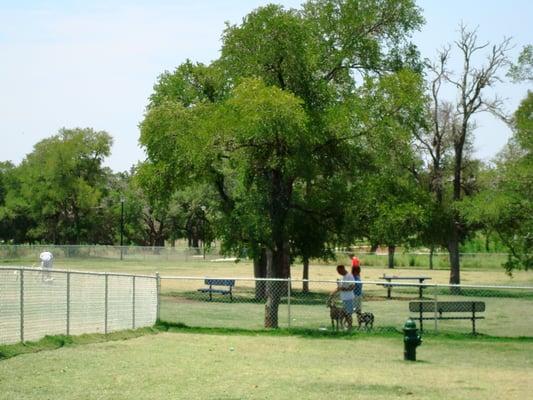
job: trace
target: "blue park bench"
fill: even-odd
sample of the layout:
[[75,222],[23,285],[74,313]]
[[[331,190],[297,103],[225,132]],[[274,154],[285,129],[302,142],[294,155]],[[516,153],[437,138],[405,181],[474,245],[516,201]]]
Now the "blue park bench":
[[[229,294],[231,302],[233,300],[232,293],[232,289],[235,285],[235,280],[225,279],[204,279],[204,283],[210,287],[206,288],[201,288],[197,291],[204,293],[209,293],[209,301],[212,301],[212,297],[213,293],[225,295]],[[213,287],[227,287],[227,289],[219,289]]]

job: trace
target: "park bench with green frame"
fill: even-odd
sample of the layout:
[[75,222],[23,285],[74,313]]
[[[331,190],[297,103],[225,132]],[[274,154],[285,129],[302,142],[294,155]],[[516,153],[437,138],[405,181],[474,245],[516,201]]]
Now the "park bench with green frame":
[[[475,301],[417,301],[409,303],[409,311],[419,315],[410,318],[419,320],[420,326],[420,330],[423,331],[423,320],[472,320],[472,333],[476,335],[476,320],[482,319],[486,318],[477,314],[485,311],[485,302]],[[462,315],[463,316],[454,315],[442,316],[448,313],[468,313],[468,316]],[[428,314],[429,313],[433,315],[425,318],[424,313]]]
[[[212,301],[212,297],[213,293],[221,294],[230,296],[230,301],[234,301],[233,300],[232,290],[235,285],[235,280],[227,279],[204,279],[204,283],[210,287],[206,288],[201,288],[197,291],[204,293],[209,293],[209,301]],[[227,287],[227,289],[218,289],[213,287],[222,287],[220,286]]]

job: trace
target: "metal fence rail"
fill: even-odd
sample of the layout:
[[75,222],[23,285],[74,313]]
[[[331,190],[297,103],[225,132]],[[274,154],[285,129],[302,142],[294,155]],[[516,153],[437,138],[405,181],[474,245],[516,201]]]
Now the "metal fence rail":
[[[361,329],[386,330],[399,330],[408,317],[420,318],[419,313],[410,311],[410,304],[419,302],[435,304],[430,313],[426,311],[422,314],[424,331],[441,331],[461,333],[472,333],[472,316],[470,307],[475,303],[484,303],[485,311],[476,313],[475,328],[476,333],[498,336],[533,336],[533,287],[425,284],[401,282],[365,281],[362,285],[362,312],[371,312],[375,318],[371,328],[362,321]],[[265,285],[274,280],[245,278],[219,278],[224,281],[235,281],[229,296],[229,286],[212,286],[212,294],[207,291],[212,278],[161,276],[160,314],[162,320],[198,327],[261,329],[265,326],[266,300]],[[278,303],[278,326],[282,328],[299,328],[323,330],[331,330],[330,312],[327,306],[328,298],[338,285],[336,280],[314,280],[306,281],[309,291],[304,290],[303,280],[297,279],[275,280],[283,285],[270,286],[275,290]],[[359,329],[357,314],[353,314],[354,329]],[[342,303],[337,294],[334,299],[337,306],[341,307]]]
[[87,333],[103,333],[152,325],[156,322],[157,304],[157,280],[155,276],[56,270],[50,271],[38,268],[12,267],[0,267],[0,344],[14,343],[20,341],[37,340],[47,335],[61,334],[72,335]]

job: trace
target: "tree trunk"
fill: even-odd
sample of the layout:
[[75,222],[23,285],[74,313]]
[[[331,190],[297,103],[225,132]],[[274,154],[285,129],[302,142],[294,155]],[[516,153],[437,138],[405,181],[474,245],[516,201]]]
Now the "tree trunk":
[[[278,311],[281,297],[287,294],[288,288],[288,281],[275,281],[266,281],[266,288],[265,321],[265,328],[278,328]],[[288,263],[289,259],[289,251],[288,241],[280,244],[273,250],[267,249],[267,278],[287,279],[290,276],[288,275],[289,267]]]
[[76,245],[80,243],[80,219],[78,211],[76,206],[73,206],[74,221],[75,231],[75,243]]
[[374,254],[374,252],[375,254],[379,246],[379,244],[371,244],[370,253]]
[[[448,247],[450,263],[450,284],[460,284],[460,260],[459,256],[460,228],[460,217],[457,211],[454,211],[452,217],[452,228],[450,237],[448,243]],[[455,154],[453,190],[453,199],[455,203],[461,200],[461,178],[463,162],[463,149],[467,127],[463,121],[462,134],[456,141],[454,145]],[[456,287],[455,290],[459,290]]]
[[159,247],[164,247],[165,245],[165,236],[164,232],[165,226],[163,222],[160,222],[158,228],[155,232],[155,246],[157,246],[156,250],[156,254],[160,254],[160,250]]
[[433,259],[434,257],[434,249],[435,249],[434,245],[432,245],[430,246],[429,261],[429,269],[432,270],[434,269]]
[[389,245],[388,248],[388,267],[389,269],[393,269],[394,267],[394,261],[395,245]]
[[278,315],[279,305],[281,297],[282,287],[284,282],[280,281],[267,281],[266,288],[267,299],[265,305],[265,328],[278,328]]
[[303,258],[303,275],[302,280],[303,278],[303,283],[302,292],[305,293],[309,293],[309,281],[308,283],[309,275],[309,257],[305,256]]
[[[291,264],[290,249],[288,241],[287,241],[285,242],[284,243],[283,258],[282,271],[282,276],[287,279],[291,277],[290,268]],[[287,289],[290,283],[288,280],[285,285],[285,289],[284,294],[287,294]]]
[[[293,181],[284,179],[283,172],[277,168],[269,172],[270,185],[271,185],[269,196],[269,215],[271,230],[271,238],[272,248],[267,249],[267,278],[287,279],[290,275],[290,248],[286,230],[287,216],[292,193],[292,187]],[[266,290],[267,300],[265,306],[265,328],[278,328],[278,310],[281,297],[287,294],[288,285],[288,281],[267,281]],[[282,154],[284,149],[279,150]]]
[[[266,278],[267,274],[267,261],[266,250],[262,247],[260,254],[254,258],[254,278]],[[255,281],[255,300],[262,301],[266,300],[266,281]]]
[[192,247],[196,249],[198,249],[200,247],[199,244],[199,237],[198,237],[195,232],[192,237]]
[[[265,328],[278,328],[278,310],[281,297],[283,282],[281,281],[267,281],[266,286],[265,320],[264,324]],[[276,265],[276,256],[280,256],[277,253],[267,248],[266,252],[267,260],[267,278],[279,278],[279,264]]]
[[[457,228],[454,228],[448,244],[449,257],[450,263],[450,284],[460,284],[460,269],[459,246],[459,233],[457,232]],[[452,288],[452,293],[456,293],[459,292],[459,288]]]

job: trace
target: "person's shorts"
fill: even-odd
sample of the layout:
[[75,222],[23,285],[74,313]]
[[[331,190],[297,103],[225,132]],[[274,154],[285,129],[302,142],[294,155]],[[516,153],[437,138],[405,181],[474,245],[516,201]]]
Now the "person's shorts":
[[357,313],[357,312],[361,312],[361,296],[355,296],[354,301],[353,299],[354,309],[353,311]]
[[349,300],[343,300],[343,307],[345,311],[351,315],[352,314],[353,314],[354,307],[354,303],[353,299]]

